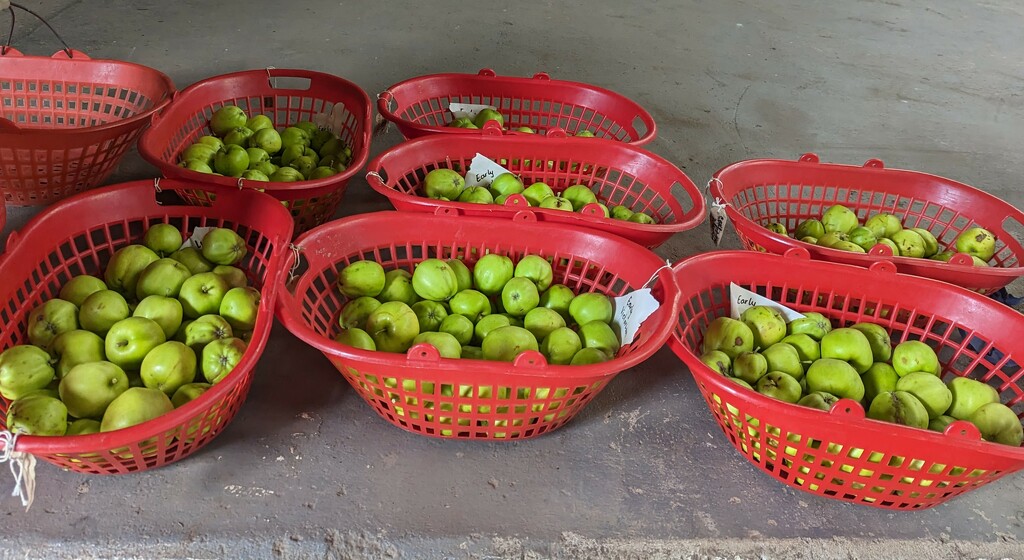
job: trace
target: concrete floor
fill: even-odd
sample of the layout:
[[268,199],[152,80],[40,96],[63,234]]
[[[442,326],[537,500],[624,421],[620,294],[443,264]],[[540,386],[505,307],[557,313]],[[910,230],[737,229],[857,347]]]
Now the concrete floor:
[[[646,363],[617,377],[571,424],[540,439],[511,443],[440,441],[407,434],[375,416],[323,357],[276,327],[246,405],[232,425],[198,455],[157,471],[118,477],[83,476],[41,464],[35,505],[27,514],[13,497],[0,499],[0,558],[456,558],[495,559],[872,558],[1023,558],[1024,476],[1014,475],[928,511],[896,513],[822,499],[780,485],[744,461],[716,427],[685,368],[666,348]],[[859,163],[876,156],[890,166],[924,170],[976,185],[1021,208],[1024,62],[1024,7],[1012,0],[780,1],[672,2],[444,2],[303,1],[195,2],[45,0],[33,3],[63,34],[70,45],[91,55],[139,62],[166,71],[180,88],[211,75],[247,68],[302,67],[344,75],[373,95],[398,80],[426,73],[494,68],[500,74],[529,75],[537,71],[611,88],[647,106],[659,125],[659,136],[648,148],[680,164],[699,185],[726,163],[753,157],[794,157],[812,150],[828,161]],[[46,29],[20,14],[14,45],[30,54],[50,54],[59,48]],[[668,241],[657,253],[674,260],[711,249],[705,226]],[[384,200],[356,178],[339,216],[389,208]],[[151,176],[155,171],[133,153],[125,159],[111,182]],[[7,231],[21,225],[35,210],[12,208]],[[374,154],[401,140],[394,130],[375,143]],[[740,247],[731,230],[722,246]],[[9,488],[10,476],[0,473],[0,487]]]

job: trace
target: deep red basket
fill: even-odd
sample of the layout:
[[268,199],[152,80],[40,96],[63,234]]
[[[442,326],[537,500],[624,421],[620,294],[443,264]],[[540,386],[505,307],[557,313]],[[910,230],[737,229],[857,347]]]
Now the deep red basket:
[[16,205],[45,205],[99,185],[110,175],[156,113],[167,105],[175,90],[171,79],[155,69],[123,61],[91,59],[82,52],[70,49],[59,51],[51,57],[24,55],[11,47],[0,55],[0,192],[8,203]]
[[[818,155],[807,153],[795,161],[767,159],[750,160],[732,164],[718,171],[710,181],[712,196],[725,204],[728,217],[746,248],[780,254],[790,248],[803,247],[815,258],[832,262],[864,266],[883,260],[894,262],[899,272],[945,281],[984,293],[998,290],[1024,274],[1021,264],[1024,248],[1015,233],[1024,231],[1024,213],[993,195],[950,179],[915,171],[885,168],[879,159],[868,160],[862,167],[819,162]],[[771,222],[783,223],[790,232],[804,219],[821,216],[825,209],[838,202],[855,211],[861,222],[871,214],[887,212],[899,217],[906,227],[919,227],[930,231],[943,247],[952,245],[959,233],[978,224],[997,235],[997,244],[993,267],[975,267],[969,258],[955,258],[948,263],[925,259],[893,256],[887,247],[877,245],[869,254],[855,253],[813,245],[768,231],[764,226]]]
[[827,315],[836,327],[863,321],[878,323],[890,331],[893,341],[922,340],[937,350],[944,381],[958,374],[985,381],[998,389],[1004,403],[1020,412],[1024,406],[1024,381],[1018,365],[1024,356],[1024,340],[1014,334],[1024,322],[1019,313],[988,298],[947,283],[896,273],[892,262],[878,262],[868,269],[810,260],[806,251],[794,249],[786,257],[733,250],[701,255],[681,261],[673,268],[679,288],[679,319],[669,345],[688,366],[705,401],[728,439],[744,457],[775,479],[806,492],[843,501],[891,509],[921,509],[931,507],[1024,468],[1024,449],[982,441],[975,427],[960,421],[939,433],[867,419],[860,404],[847,399],[838,402],[830,413],[786,403],[746,390],[699,361],[704,331],[714,318],[729,314],[729,286],[731,281],[801,312],[814,311]]
[[[473,217],[441,217],[381,212],[342,219],[316,228],[296,240],[300,262],[296,278],[280,291],[277,316],[289,331],[324,354],[365,401],[385,420],[412,433],[442,438],[500,440],[532,438],[566,424],[619,373],[642,362],[664,345],[675,322],[675,301],[672,275],[656,255],[633,243],[604,233],[576,231],[523,219],[513,236],[508,233],[508,221]],[[527,252],[553,258],[555,283],[563,283],[578,292],[597,291],[616,296],[644,286],[660,270],[651,292],[663,305],[644,322],[634,342],[623,346],[617,357],[605,363],[583,366],[550,366],[539,352],[525,352],[513,363],[441,358],[430,344],[415,345],[406,355],[359,350],[332,341],[339,330],[338,314],[345,301],[336,287],[337,272],[353,260],[374,259],[387,270],[399,268],[412,272],[415,264],[427,258],[462,258],[472,261],[489,252],[505,254],[515,261]]]
[[[114,250],[139,240],[151,223],[171,223],[187,234],[202,226],[233,227],[246,241],[249,253],[238,266],[246,271],[253,285],[261,290],[260,312],[245,356],[230,374],[194,401],[158,418],[129,428],[99,434],[57,437],[19,436],[15,450],[29,453],[63,468],[89,474],[121,474],[156,468],[187,457],[214,439],[232,420],[247,396],[257,361],[264,350],[273,322],[273,306],[293,223],[285,209],[269,195],[232,188],[209,187],[218,199],[208,206],[177,206],[159,202],[151,180],[104,187],[72,197],[43,211],[19,231],[9,234],[6,253],[0,259],[0,298],[7,303],[0,312],[0,349],[27,342],[27,318],[33,308],[58,294],[62,284],[76,274],[99,274]],[[159,184],[164,193],[190,188],[188,184],[167,180]],[[0,398],[0,429],[4,429],[9,402]]]
[[448,104],[459,103],[490,105],[501,111],[509,128],[528,126],[540,133],[556,128],[573,133],[587,129],[598,136],[638,145],[649,143],[657,135],[653,117],[637,103],[613,91],[580,82],[553,80],[545,73],[539,73],[530,78],[497,76],[492,69],[481,69],[478,74],[458,73],[442,73],[416,77],[394,84],[378,95],[377,106],[381,116],[396,125],[407,140],[427,134],[471,134],[475,131],[446,126],[452,119]]
[[668,161],[637,146],[601,139],[568,137],[560,130],[549,131],[546,138],[529,135],[502,134],[499,128],[489,125],[477,134],[430,136],[404,142],[378,155],[368,166],[367,180],[371,187],[388,198],[397,210],[433,213],[440,209],[457,214],[511,219],[528,205],[523,197],[512,197],[503,205],[440,201],[423,196],[422,181],[430,169],[453,168],[465,173],[475,155],[479,153],[497,162],[505,162],[506,169],[521,176],[525,184],[543,180],[558,193],[575,182],[589,185],[601,202],[646,212],[654,218],[656,224],[639,224],[605,217],[600,210],[571,212],[539,208],[528,208],[543,222],[586,227],[618,235],[650,248],[658,246],[676,233],[694,228],[703,221],[706,213],[704,198],[699,188],[677,167]]
[[[287,205],[295,220],[295,232],[299,233],[332,218],[342,200],[349,180],[365,166],[369,153],[372,131],[370,99],[355,83],[330,74],[296,69],[264,69],[238,72],[201,80],[182,91],[140,139],[139,150],[142,157],[158,168],[164,176],[208,184],[262,189]],[[251,116],[261,114],[268,116],[279,130],[304,119],[329,128],[353,150],[351,164],[342,172],[326,178],[289,183],[252,181],[206,174],[178,167],[179,154],[203,135],[212,134],[207,123],[217,109],[230,104],[238,106]],[[187,200],[199,203],[206,199],[205,191],[182,191]]]

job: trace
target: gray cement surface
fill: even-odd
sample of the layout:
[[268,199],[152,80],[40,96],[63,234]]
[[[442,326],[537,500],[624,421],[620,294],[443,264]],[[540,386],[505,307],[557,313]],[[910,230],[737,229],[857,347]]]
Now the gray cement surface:
[[[742,458],[722,436],[686,369],[666,347],[640,367],[622,373],[567,427],[533,440],[497,443],[442,441],[405,433],[377,417],[322,356],[277,326],[263,357],[249,399],[238,417],[213,443],[184,461],[153,471],[118,477],[81,476],[41,463],[35,504],[27,514],[13,497],[0,498],[0,558],[393,558],[430,559],[935,558],[1024,558],[1024,476],[1014,475],[923,512],[892,512],[819,498],[777,483]],[[372,96],[398,80],[428,73],[492,68],[502,75],[530,75],[537,71],[612,88],[649,108],[660,130],[649,149],[679,164],[701,186],[721,166],[750,157],[792,157],[816,151],[823,160],[857,164],[877,156],[889,166],[927,171],[974,185],[1023,207],[1024,47],[1024,7],[1012,0],[781,1],[497,2],[248,1],[196,2],[23,0],[47,16],[72,46],[91,55],[139,62],[168,72],[180,89],[209,75],[265,66],[309,68],[341,75],[359,84]],[[14,45],[30,54],[50,54],[59,47],[47,30],[20,14]],[[656,251],[672,261],[712,249],[705,227],[675,237]],[[352,182],[339,216],[390,208],[359,177]],[[156,172],[132,152],[110,182],[149,177]],[[11,208],[7,234],[38,210]],[[395,130],[374,141],[373,154],[401,141]],[[722,247],[739,248],[737,236],[730,230]],[[10,475],[0,473],[0,487],[10,488]]]

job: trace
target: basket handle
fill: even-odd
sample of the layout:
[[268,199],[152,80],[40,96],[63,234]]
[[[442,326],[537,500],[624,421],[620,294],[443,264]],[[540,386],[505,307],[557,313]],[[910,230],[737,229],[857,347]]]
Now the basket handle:
[[420,363],[435,364],[439,362],[441,357],[437,348],[430,344],[425,342],[421,342],[412,346],[406,353],[407,360],[411,362]]
[[820,159],[816,154],[812,153],[804,153],[798,158],[797,162],[810,163],[820,163]]
[[532,211],[527,210],[523,210],[516,213],[512,218],[513,222],[523,222],[534,223],[538,221],[537,215]]
[[[10,50],[14,32],[16,19],[14,8],[20,9],[34,16],[38,19],[54,34],[64,47],[62,52],[66,54],[67,58],[72,59],[76,56],[88,58],[84,54],[77,51],[73,51],[59,34],[47,20],[34,11],[20,4],[6,0],[0,0],[0,8],[4,3],[9,4],[5,7],[10,11],[11,17],[11,21],[8,39],[4,45],[0,46],[0,55],[6,55],[8,50]],[[54,54],[52,58],[58,58],[58,54]]]
[[588,216],[602,218],[607,218],[605,211],[602,207],[600,203],[587,203],[578,213]]
[[497,122],[492,120],[485,123],[482,130],[482,135],[491,137],[500,136],[504,135],[504,131],[501,126]]
[[484,68],[478,71],[478,75],[484,77],[492,77],[492,78],[497,76],[496,72],[492,69],[488,68]]
[[546,368],[548,364],[547,360],[540,352],[532,350],[528,350],[519,354],[513,361],[513,367],[517,369],[525,369],[542,370]]
[[793,247],[786,250],[784,254],[784,258],[788,258],[804,260],[810,260],[810,253],[806,248],[802,247]]
[[843,398],[836,401],[829,410],[829,414],[839,416],[856,419],[861,419],[865,418],[865,411],[862,405],[857,401],[847,398]]
[[962,420],[956,420],[948,425],[943,432],[945,436],[953,438],[964,439],[970,441],[977,441],[981,439],[981,435],[976,425],[968,421]]
[[864,163],[863,167],[867,168],[880,169],[884,169],[884,163],[881,159],[873,158],[868,160]]
[[551,79],[549,74],[545,72],[538,72],[533,75],[533,79],[550,81]]
[[504,203],[504,207],[521,208],[529,208],[530,206],[528,200],[520,193],[516,193],[508,196]]
[[892,261],[884,260],[873,262],[869,267],[869,270],[877,274],[893,275],[898,271],[895,265]]
[[949,264],[974,267],[974,263],[973,258],[969,255],[962,253],[956,253],[948,260]]
[[569,136],[564,129],[558,128],[553,128],[546,131],[545,136],[549,138],[566,138]]
[[871,248],[867,253],[874,256],[886,258],[890,258],[896,256],[888,245],[878,243]]

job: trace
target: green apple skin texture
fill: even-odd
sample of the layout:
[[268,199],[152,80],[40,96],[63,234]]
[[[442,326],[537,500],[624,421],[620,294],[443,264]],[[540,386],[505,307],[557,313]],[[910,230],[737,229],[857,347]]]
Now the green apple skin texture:
[[733,359],[743,352],[751,352],[754,348],[754,334],[746,324],[738,320],[727,317],[719,317],[713,320],[705,332],[702,347],[702,352],[708,352],[714,350],[720,350]]
[[754,306],[744,311],[739,319],[749,327],[754,336],[754,347],[763,351],[781,340],[787,335],[787,328],[785,320],[777,310],[763,306]]

